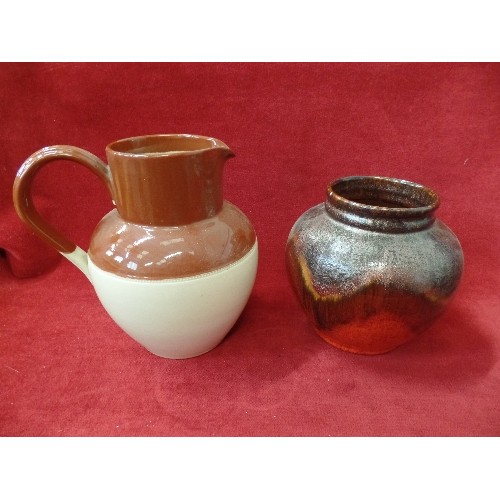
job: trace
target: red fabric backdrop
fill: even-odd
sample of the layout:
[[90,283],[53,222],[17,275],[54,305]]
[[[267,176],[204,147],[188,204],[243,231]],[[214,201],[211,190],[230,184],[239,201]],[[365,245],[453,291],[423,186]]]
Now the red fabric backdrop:
[[[0,347],[0,436],[218,435],[301,436],[356,435],[500,435],[499,225],[500,135],[500,64],[89,64],[0,64]],[[151,133],[194,133],[220,138],[237,153],[225,172],[225,195],[251,218],[260,240],[260,264],[254,291],[241,319],[221,345],[201,357],[179,361],[156,358],[119,330],[102,308],[83,274],[27,232],[12,211],[11,188],[16,170],[31,153],[45,145],[68,144],[83,147],[104,159],[105,144],[120,138]],[[463,245],[466,266],[463,281],[448,311],[420,339],[387,355],[367,357],[337,351],[315,335],[298,306],[284,271],[284,245],[293,222],[309,207],[323,201],[326,185],[337,177],[359,174],[393,176],[422,183],[438,191],[443,201],[437,215],[453,229]],[[42,170],[34,187],[39,210],[85,249],[93,228],[112,205],[103,185],[83,167],[60,161]]]

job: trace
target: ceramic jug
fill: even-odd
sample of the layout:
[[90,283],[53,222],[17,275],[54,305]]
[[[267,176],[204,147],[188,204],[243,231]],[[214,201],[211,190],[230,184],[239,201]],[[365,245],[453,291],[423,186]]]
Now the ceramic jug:
[[[205,136],[161,134],[117,140],[106,147],[108,165],[92,154],[77,147],[60,145],[43,148],[29,157],[19,169],[13,188],[14,204],[19,217],[40,236],[74,264],[88,277],[106,311],[123,330],[152,353],[165,358],[187,358],[205,353],[220,343],[235,323],[247,303],[255,280],[258,257],[257,237],[250,221],[236,206],[224,200],[222,185],[224,163],[235,154],[222,142]],[[116,207],[99,222],[92,236],[87,253],[77,246],[41,217],[33,203],[29,185],[43,164],[60,159],[72,160],[88,168],[105,183]]]
[[326,201],[308,210],[300,216],[292,228],[286,245],[286,264],[292,286],[304,310],[320,336],[329,343],[344,350],[364,354],[378,354],[388,352],[413,339],[429,326],[445,308],[457,287],[463,270],[463,254],[459,241],[450,228],[436,218],[434,213],[440,203],[436,193],[422,185],[399,179],[365,176],[339,178],[327,188]]

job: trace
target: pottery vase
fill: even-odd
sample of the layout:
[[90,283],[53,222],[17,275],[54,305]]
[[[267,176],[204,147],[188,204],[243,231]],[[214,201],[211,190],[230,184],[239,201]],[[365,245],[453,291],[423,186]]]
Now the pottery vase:
[[[208,352],[221,342],[238,319],[248,300],[255,280],[258,257],[257,238],[250,220],[234,205],[224,199],[222,187],[224,163],[234,155],[222,141],[204,136],[164,134],[118,140],[105,148],[109,166],[89,152],[72,146],[53,146],[44,148],[30,156],[19,170],[14,186],[14,203],[20,218],[43,239],[78,267],[90,280],[103,306],[116,323],[128,334],[152,353],[165,358],[188,358]],[[92,236],[88,252],[78,247],[43,219],[35,209],[30,192],[31,182],[40,168],[49,161],[62,159],[74,161],[86,166],[105,183],[116,207],[99,222]]]
[[437,194],[424,186],[403,180],[379,177],[360,176],[340,178],[329,185],[325,202],[313,207],[300,216],[291,230],[286,247],[286,265],[291,284],[303,309],[319,335],[331,345],[347,351],[363,354],[382,354],[412,340],[428,327],[444,309],[458,286],[463,269],[463,253],[458,239],[446,225],[434,217],[440,201]]

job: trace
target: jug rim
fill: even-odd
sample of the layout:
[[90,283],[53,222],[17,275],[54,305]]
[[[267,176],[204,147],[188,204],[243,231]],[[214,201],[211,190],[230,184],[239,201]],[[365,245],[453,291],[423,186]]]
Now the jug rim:
[[226,144],[218,139],[208,136],[192,134],[182,134],[160,133],[135,136],[119,139],[108,144],[105,149],[108,154],[127,157],[152,157],[181,156],[197,154],[211,150],[225,150],[229,156],[235,156]]

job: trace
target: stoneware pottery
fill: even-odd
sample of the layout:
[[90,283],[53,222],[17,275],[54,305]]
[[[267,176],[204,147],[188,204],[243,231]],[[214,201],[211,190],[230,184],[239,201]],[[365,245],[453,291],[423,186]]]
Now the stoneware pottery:
[[[238,208],[223,199],[222,180],[225,161],[235,155],[222,141],[202,136],[165,134],[137,137],[120,140],[107,146],[106,153],[109,166],[89,152],[72,146],[60,145],[43,148],[29,157],[19,170],[14,185],[14,202],[18,216],[43,239],[64,255],[88,277],[105,309],[123,330],[152,353],[166,358],[187,358],[205,353],[220,343],[239,317],[247,302],[255,280],[258,259],[257,238],[250,221]],[[45,221],[35,209],[30,192],[32,180],[43,165],[51,161],[63,159],[75,161],[87,167],[105,183],[116,207],[99,222],[92,236],[88,252],[82,250]]]
[[344,350],[364,354],[377,354],[387,352],[411,340],[428,327],[448,303],[459,282],[463,268],[463,253],[458,239],[446,225],[433,216],[440,202],[436,193],[421,185],[402,180],[378,177],[343,177],[327,187],[326,202],[308,210],[297,220],[290,233],[286,248],[286,263],[290,281],[303,308],[321,337],[329,343]]

